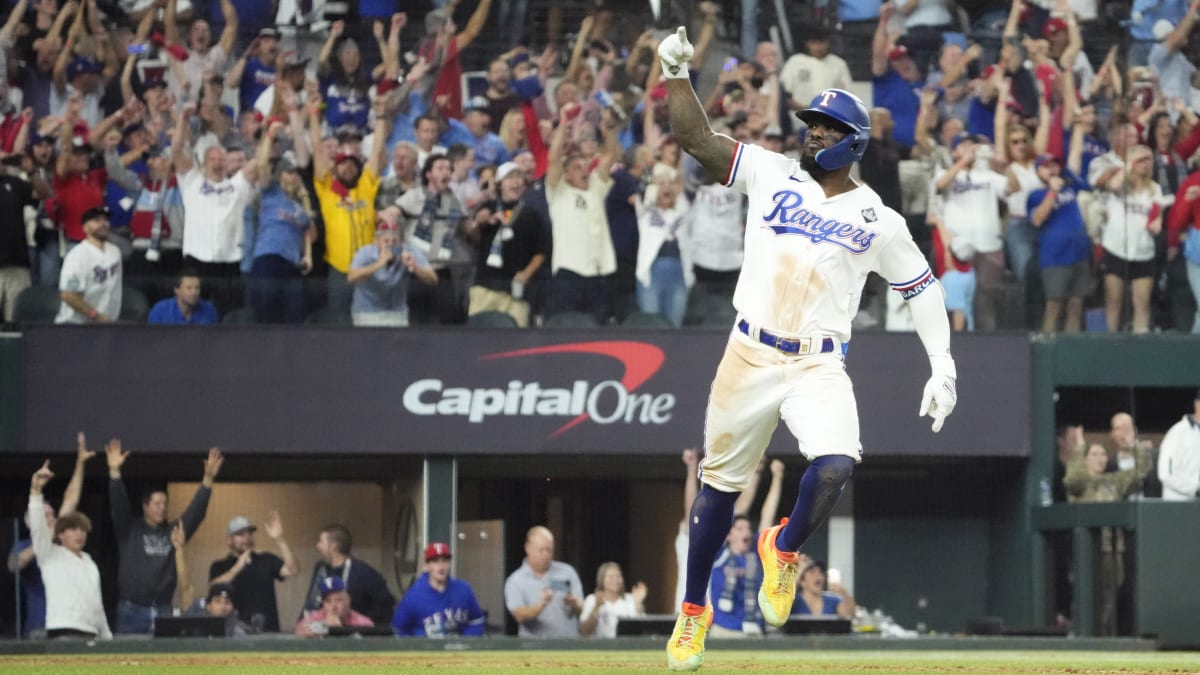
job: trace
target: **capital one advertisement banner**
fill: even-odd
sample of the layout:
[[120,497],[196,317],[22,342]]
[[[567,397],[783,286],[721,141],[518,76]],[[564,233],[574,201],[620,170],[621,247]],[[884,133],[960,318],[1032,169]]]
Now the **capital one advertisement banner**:
[[[214,444],[229,452],[330,454],[397,453],[434,454],[675,454],[683,447],[702,444],[706,396],[728,335],[722,332],[597,330],[593,331],[491,331],[471,329],[386,329],[242,327],[207,329],[167,327],[63,327],[37,327],[25,333],[25,451],[41,453],[69,449],[76,428],[96,438],[119,437],[135,452],[197,453]],[[916,414],[929,366],[919,341],[912,335],[866,334],[853,340],[846,365],[855,383],[865,455],[1028,455],[1028,343],[1024,336],[973,336],[955,341],[960,404],[943,431],[935,436]],[[782,423],[771,445],[772,452],[795,452],[795,443]]]

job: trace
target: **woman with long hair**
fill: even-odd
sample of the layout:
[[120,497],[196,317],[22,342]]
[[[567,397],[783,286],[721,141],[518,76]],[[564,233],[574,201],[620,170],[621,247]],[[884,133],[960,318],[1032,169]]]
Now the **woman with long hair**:
[[1036,135],[1016,117],[1011,117],[1008,105],[1012,98],[1007,88],[1002,87],[995,113],[995,158],[998,163],[1007,163],[1005,173],[1008,179],[1009,193],[1006,199],[1008,214],[1004,235],[1008,264],[1015,277],[1022,282],[1026,280],[1038,235],[1028,216],[1026,203],[1029,192],[1044,187],[1035,170],[1034,161],[1046,149],[1050,124],[1050,112],[1044,96],[1039,97],[1039,123]]
[[[249,301],[256,323],[302,323],[306,312],[302,277],[312,269],[312,244],[317,236],[314,205],[298,170],[288,159],[280,159],[272,173],[261,171],[266,175],[256,207],[258,225],[253,247],[249,284]],[[266,165],[273,140],[283,128],[282,122],[275,122],[268,129],[260,146],[259,159]]]
[[1103,249],[1102,267],[1104,274],[1105,311],[1108,332],[1119,330],[1126,283],[1130,285],[1133,310],[1132,328],[1134,333],[1147,333],[1150,326],[1150,301],[1156,269],[1155,252],[1155,238],[1162,232],[1163,222],[1161,210],[1162,188],[1153,180],[1153,153],[1148,146],[1136,145],[1129,149],[1125,165],[1101,186],[1105,191],[1105,221],[1100,238]]
[[626,592],[624,579],[620,565],[615,562],[606,562],[598,566],[595,591],[585,599],[582,610],[580,627],[582,634],[603,638],[615,638],[618,619],[645,615],[643,603],[647,593],[646,585],[641,582],[636,583],[630,592]]
[[1175,147],[1179,138],[1178,127],[1172,123],[1170,115],[1166,111],[1153,114],[1146,125],[1145,134],[1146,142],[1153,154],[1153,178],[1166,194],[1175,194],[1180,185],[1189,173],[1185,159],[1180,156]]
[[369,93],[371,82],[364,68],[359,47],[352,37],[341,37],[345,24],[341,21],[336,21],[318,57],[318,75],[322,97],[326,105],[325,117],[330,129],[335,130],[347,124],[362,130],[367,128],[371,102]]
[[634,203],[638,219],[639,240],[635,272],[637,283],[636,289],[639,308],[643,313],[664,315],[677,327],[681,327],[686,310],[690,289],[694,282],[694,272],[691,257],[691,227],[690,202],[680,189],[678,173],[666,165],[658,164],[653,169],[651,190],[648,186],[645,196]]

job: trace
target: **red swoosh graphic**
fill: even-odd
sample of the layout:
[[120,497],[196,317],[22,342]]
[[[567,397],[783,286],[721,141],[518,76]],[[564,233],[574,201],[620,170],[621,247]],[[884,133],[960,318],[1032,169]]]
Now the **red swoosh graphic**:
[[[480,360],[489,360],[545,354],[570,353],[585,353],[607,356],[621,362],[624,368],[621,384],[631,393],[651,378],[660,368],[665,359],[662,349],[655,345],[641,342],[627,341],[601,341],[599,342],[573,343],[518,350],[482,356]],[[553,438],[566,432],[589,418],[588,413],[583,413],[550,434],[547,438]]]

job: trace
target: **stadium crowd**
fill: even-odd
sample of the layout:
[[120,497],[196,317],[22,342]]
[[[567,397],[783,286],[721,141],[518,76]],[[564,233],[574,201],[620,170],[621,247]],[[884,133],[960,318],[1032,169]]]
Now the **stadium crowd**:
[[[1200,290],[1200,236],[1187,236],[1200,222],[1200,174],[1192,172],[1200,137],[1193,97],[1195,3],[1034,0],[960,8],[944,0],[804,2],[789,10],[786,48],[766,29],[773,11],[763,3],[665,2],[660,16],[615,2],[534,4],[437,2],[438,9],[395,13],[396,2],[355,1],[347,15],[303,14],[291,2],[210,0],[17,0],[0,28],[1,71],[0,303],[5,321],[204,323],[351,323],[359,325],[622,323],[632,316],[648,325],[727,325],[741,254],[745,198],[700,171],[671,138],[655,49],[663,29],[690,22],[697,49],[691,69],[715,127],[744,142],[795,153],[803,128],[789,115],[829,85],[860,89],[872,103],[872,138],[860,177],[907,220],[947,290],[947,307],[958,329],[1198,331],[1194,297]],[[903,304],[874,279],[864,294],[856,329],[908,330]],[[720,61],[707,55],[740,47],[742,53]]]

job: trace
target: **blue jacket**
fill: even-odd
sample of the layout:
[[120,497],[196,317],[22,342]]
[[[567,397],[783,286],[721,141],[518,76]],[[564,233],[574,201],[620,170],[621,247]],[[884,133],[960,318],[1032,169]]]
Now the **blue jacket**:
[[441,638],[456,635],[467,637],[484,635],[485,619],[471,587],[467,582],[457,579],[449,578],[445,592],[438,591],[429,584],[428,573],[423,573],[414,583],[397,606],[392,622],[393,629],[398,636],[411,636]]

